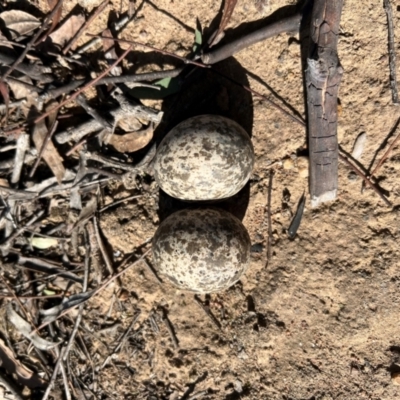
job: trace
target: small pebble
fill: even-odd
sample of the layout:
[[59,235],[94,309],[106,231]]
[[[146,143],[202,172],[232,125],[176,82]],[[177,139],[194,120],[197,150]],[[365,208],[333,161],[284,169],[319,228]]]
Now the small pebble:
[[307,178],[309,175],[309,161],[308,157],[302,156],[297,158],[297,165],[299,176],[302,178]]
[[89,8],[96,7],[100,5],[102,1],[103,0],[78,0],[79,5],[86,9]]
[[233,384],[234,388],[237,393],[242,393],[243,391],[243,386],[241,381],[237,379],[238,380],[235,380]]
[[294,163],[292,159],[290,158],[288,158],[283,160],[283,164],[282,164],[284,169],[286,170],[290,170],[294,168]]
[[249,250],[253,253],[259,253],[263,252],[264,248],[264,246],[262,244],[258,243],[256,244],[255,244],[251,246],[251,250]]
[[350,181],[354,181],[357,180],[358,176],[354,171],[351,171],[350,173],[349,171],[348,178]]
[[238,354],[238,358],[244,360],[248,359],[249,357],[244,350],[241,350]]
[[309,175],[309,169],[307,168],[299,168],[298,173],[299,171],[299,176],[302,178],[307,178]]
[[365,132],[361,132],[363,133],[360,133],[355,141],[354,146],[352,151],[352,155],[354,159],[359,160],[361,157],[366,143],[367,137],[366,133]]

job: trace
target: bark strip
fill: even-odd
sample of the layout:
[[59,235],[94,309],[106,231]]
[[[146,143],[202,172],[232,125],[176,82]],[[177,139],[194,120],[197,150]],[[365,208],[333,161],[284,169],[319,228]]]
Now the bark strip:
[[311,24],[311,39],[309,57],[307,58],[306,81],[308,117],[308,138],[310,154],[310,184],[311,206],[315,207],[322,203],[336,198],[338,185],[338,152],[337,129],[337,94],[343,71],[338,58],[337,47],[340,20],[343,0],[315,0],[312,13]]

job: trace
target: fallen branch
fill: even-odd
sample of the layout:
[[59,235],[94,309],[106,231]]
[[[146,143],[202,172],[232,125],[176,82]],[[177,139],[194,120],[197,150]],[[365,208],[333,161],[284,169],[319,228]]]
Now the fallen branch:
[[299,31],[302,13],[297,13],[295,15],[285,18],[246,35],[234,41],[202,55],[201,59],[205,65],[214,64],[223,60],[246,48],[264,40],[285,32],[295,31]]
[[[138,74],[130,74],[119,76],[115,76],[105,77],[94,83],[93,86],[102,85],[114,84],[119,83],[129,83],[131,88],[136,86],[135,83],[137,83],[137,86],[146,87],[146,85],[139,82],[144,81],[151,81],[159,79],[163,79],[169,77],[175,77],[179,75],[183,68],[181,68],[162,71],[148,73]],[[89,82],[83,79],[78,80],[74,80],[68,84],[54,89],[50,89],[46,92],[42,94],[41,99],[46,100],[50,98],[56,99],[58,96],[62,95],[67,94],[76,89],[82,85]]]
[[337,94],[343,71],[338,58],[337,49],[339,26],[343,0],[315,0],[311,17],[310,52],[307,61],[307,68],[305,72],[306,80],[308,116],[308,138],[310,153],[310,184],[311,206],[316,207],[321,203],[335,199],[337,195],[338,181],[338,152],[337,129]]
[[98,37],[104,39],[112,40],[119,43],[125,43],[133,45],[145,47],[145,48],[153,50],[160,53],[164,55],[170,56],[174,58],[178,59],[182,61],[186,64],[192,64],[202,68],[209,68],[209,66],[199,62],[188,59],[189,58],[182,57],[173,53],[169,52],[165,50],[159,49],[149,45],[134,41],[122,39],[117,39],[112,37],[87,34],[87,36],[94,37]]
[[[115,122],[116,121],[132,116],[136,117],[140,119],[144,119],[158,124],[161,120],[164,113],[139,104],[130,99],[129,102],[125,102],[123,106],[112,111],[109,111]],[[61,144],[71,141],[75,142],[80,140],[85,136],[103,129],[103,125],[96,119],[91,120],[71,129],[57,133],[54,137],[56,141]]]

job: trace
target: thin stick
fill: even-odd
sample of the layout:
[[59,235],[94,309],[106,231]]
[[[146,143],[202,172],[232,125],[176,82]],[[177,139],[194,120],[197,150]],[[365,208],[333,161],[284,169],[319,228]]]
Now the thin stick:
[[162,319],[164,323],[171,338],[174,348],[177,349],[179,348],[179,343],[174,331],[173,327],[171,323],[168,318],[166,311],[163,307],[162,309]]
[[384,0],[384,7],[387,15],[388,29],[388,36],[389,58],[390,80],[391,89],[392,93],[392,100],[394,104],[400,104],[399,100],[397,84],[396,73],[396,47],[394,39],[394,28],[393,23],[392,8],[390,0]]
[[29,176],[31,178],[33,177],[40,162],[44,152],[47,146],[58,126],[58,122],[56,119],[47,133],[45,138],[40,149],[39,153],[34,165],[31,170]]
[[158,283],[158,284],[162,285],[163,283],[159,276],[158,275],[155,270],[145,258],[144,263],[147,268],[156,279]]
[[36,330],[36,327],[31,317],[31,316],[26,310],[19,298],[15,293],[8,283],[5,277],[4,278],[2,274],[0,274],[0,278],[6,286],[8,291],[12,294],[12,296],[16,301],[26,317],[31,325],[32,325],[33,329]]
[[[63,358],[64,362],[67,358],[70,350],[74,341],[74,339],[78,331],[79,326],[82,319],[84,304],[80,304],[77,318],[72,332],[65,351]],[[88,244],[88,234],[86,229],[84,232],[86,248],[85,261],[84,278],[82,290],[83,293],[87,291],[89,274],[90,260],[90,247]]]
[[89,82],[74,93],[67,99],[63,101],[55,107],[49,110],[33,121],[35,124],[39,122],[55,111],[59,109],[71,101],[76,99],[79,95],[81,93],[88,88],[92,86],[107,74],[117,65],[121,62],[132,49],[133,45],[131,45],[124,52],[117,60],[98,76],[94,79]]
[[354,164],[350,162],[348,158],[340,153],[339,154],[339,159],[340,159],[345,163],[358,175],[373,189],[386,204],[387,206],[391,207],[392,203],[384,196],[375,184],[368,179],[364,173],[357,168]]
[[159,49],[149,45],[134,41],[132,41],[121,39],[116,39],[112,37],[95,35],[89,34],[88,33],[85,35],[92,37],[100,37],[98,38],[113,40],[120,43],[125,43],[133,45],[140,46],[153,50],[162,54],[167,55],[173,57],[182,61],[186,64],[190,64],[195,65],[202,68],[210,68],[210,66],[203,64],[204,63],[194,61],[184,57],[179,56],[173,53],[169,52],[165,50]]
[[254,44],[277,35],[286,32],[299,30],[302,16],[302,13],[298,13],[294,15],[273,23],[246,35],[234,41],[202,55],[201,59],[206,64],[214,64],[230,57],[236,53]]
[[[46,300],[50,298],[62,298],[65,296],[63,295],[48,295],[46,296],[18,296],[19,299],[32,300]],[[15,298],[15,295],[10,295],[0,294],[0,298]]]
[[99,210],[98,212],[101,213],[108,209],[109,208],[124,202],[127,201],[138,198],[142,197],[144,195],[135,195],[127,197],[115,201],[111,203],[106,205],[100,209]]
[[[114,274],[114,270],[112,261],[104,245],[103,241],[101,237],[100,231],[98,223],[98,219],[94,215],[93,218],[93,223],[95,235],[98,243],[99,248],[108,271],[110,275]],[[119,286],[123,286],[119,279],[118,282]]]
[[134,325],[137,321],[141,315],[141,311],[139,310],[133,317],[133,318],[131,322],[127,328],[118,341],[118,343],[114,348],[111,354],[109,354],[100,367],[100,369],[105,368],[103,367],[107,364],[114,354],[118,353],[121,349],[125,343],[128,336]]
[[100,124],[101,124],[103,128],[111,130],[113,129],[113,125],[102,116],[100,114],[98,111],[89,105],[84,95],[80,94],[76,99],[79,105],[91,116]]
[[94,10],[87,20],[81,27],[75,35],[69,42],[65,47],[62,52],[65,55],[76,42],[82,34],[88,27],[99,14],[106,8],[109,3],[109,0],[105,0],[96,8],[98,9]]
[[16,230],[7,238],[0,245],[0,247],[6,247],[17,237],[22,233],[24,232],[26,228],[32,225],[37,222],[37,220],[41,218],[44,214],[44,210],[41,210],[30,218],[25,225]]
[[[125,83],[132,83],[143,81],[151,81],[159,79],[163,79],[169,77],[177,77],[182,70],[182,68],[178,68],[164,71],[160,71],[148,73],[138,74],[130,74],[119,76],[111,76],[100,79],[98,82],[94,83],[94,86],[106,84]],[[42,95],[42,99],[52,98],[54,99],[63,94],[67,94],[76,89],[87,81],[83,79],[80,80],[75,80],[66,85],[54,89],[50,89]]]
[[220,323],[217,319],[211,312],[208,306],[205,306],[198,296],[196,295],[195,294],[194,299],[196,302],[209,318],[212,322],[212,323],[216,325],[216,327],[220,330],[222,330],[222,327]]
[[23,60],[28,52],[32,47],[43,31],[46,29],[49,22],[54,16],[63,3],[63,0],[59,0],[58,2],[50,14],[48,15],[38,31],[36,33],[29,42],[21,54],[13,63],[5,73],[3,74],[2,79],[6,79]]
[[53,373],[49,383],[44,394],[42,398],[42,400],[47,400],[48,397],[52,388],[53,388],[56,378],[58,374],[58,371],[60,367],[66,348],[67,347],[63,347],[60,352],[56,365],[55,365]]
[[12,398],[13,396],[14,400],[23,400],[23,398],[20,393],[18,389],[17,389],[12,381],[7,379],[2,373],[0,376],[0,382],[4,387],[5,385],[6,389],[12,393]]
[[267,218],[268,218],[268,231],[267,252],[267,260],[268,264],[271,259],[271,255],[272,230],[271,209],[272,189],[273,177],[274,173],[272,169],[269,176],[268,195]]
[[209,69],[215,73],[219,75],[233,83],[241,87],[245,90],[261,98],[277,109],[284,114],[299,124],[304,127],[305,126],[305,122],[297,118],[291,114],[282,107],[273,101],[269,99],[265,96],[258,92],[245,85],[239,83],[233,79],[218,71],[213,68]]
[[[106,287],[113,281],[119,277],[127,271],[142,261],[147,254],[152,250],[150,249],[140,256],[141,257],[121,271],[117,273],[108,279],[101,285],[96,289],[93,291],[92,296],[85,300],[81,303],[79,304],[83,304],[96,295]],[[71,311],[76,307],[72,307],[68,309],[59,314],[55,320],[48,322],[44,323],[36,329],[40,330],[46,326],[50,323],[53,322]]]
[[[9,106],[9,109],[21,106],[22,105],[25,103],[26,103],[26,99],[22,99],[17,101],[9,103],[8,108]],[[0,112],[2,112],[6,110],[6,106],[5,104],[1,104],[0,107]]]
[[400,131],[399,133],[393,141],[387,150],[379,161],[377,165],[371,173],[369,177],[370,180],[377,172],[381,166],[387,158],[392,150],[400,139]]

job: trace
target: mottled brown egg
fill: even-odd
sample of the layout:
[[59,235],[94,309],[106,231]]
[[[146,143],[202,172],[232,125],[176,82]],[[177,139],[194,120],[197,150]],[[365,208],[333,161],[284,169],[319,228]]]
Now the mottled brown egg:
[[161,223],[153,239],[152,247],[154,264],[158,272],[176,286],[181,289],[197,293],[210,293],[225,290],[238,281],[247,268],[250,256],[250,239],[246,229],[238,218],[223,210],[211,208],[203,209],[188,209],[179,211],[171,215]]
[[201,115],[189,119],[179,124],[170,131],[162,141],[158,147],[154,165],[155,178],[160,187],[171,196],[183,200],[191,200],[195,201],[224,199],[232,196],[241,190],[247,182],[251,174],[254,163],[254,151],[250,138],[244,129],[234,121],[221,116],[209,115]]

